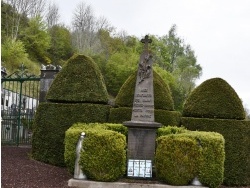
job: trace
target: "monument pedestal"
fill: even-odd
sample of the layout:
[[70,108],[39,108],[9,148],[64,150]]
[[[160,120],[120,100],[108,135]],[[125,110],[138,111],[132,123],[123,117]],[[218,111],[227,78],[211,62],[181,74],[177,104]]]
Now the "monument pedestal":
[[131,121],[127,121],[123,123],[123,124],[128,127],[128,150],[127,155],[128,159],[150,160],[152,160],[153,162],[155,151],[156,130],[157,129],[162,126],[161,125],[160,123],[152,122],[147,122]]

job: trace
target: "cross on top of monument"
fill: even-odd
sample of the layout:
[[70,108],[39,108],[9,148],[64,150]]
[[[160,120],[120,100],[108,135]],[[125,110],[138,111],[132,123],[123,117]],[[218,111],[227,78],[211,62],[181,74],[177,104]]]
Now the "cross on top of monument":
[[141,42],[145,44],[144,46],[144,50],[148,51],[148,44],[151,43],[152,43],[152,39],[149,39],[148,35],[146,35],[144,39],[141,39]]

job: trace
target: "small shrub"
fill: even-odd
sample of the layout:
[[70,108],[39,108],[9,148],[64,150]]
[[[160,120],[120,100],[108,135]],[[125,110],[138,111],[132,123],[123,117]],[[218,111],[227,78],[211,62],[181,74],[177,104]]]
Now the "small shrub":
[[114,181],[118,179],[124,175],[126,167],[125,168],[126,162],[126,149],[125,151],[126,144],[126,140],[125,136],[119,133],[113,131],[107,130],[96,130],[92,130],[87,132],[87,136],[83,142],[83,150],[81,153],[80,162],[79,162],[82,167],[83,172],[85,173],[88,178],[93,180],[100,181]]
[[171,185],[187,185],[195,176],[198,172],[197,163],[200,157],[200,152],[198,147],[196,147],[197,143],[196,141],[189,138],[180,137],[176,137],[172,135],[170,136],[162,136],[157,139],[157,147],[155,159],[156,175],[158,179],[167,183]]
[[67,168],[72,175],[74,173],[74,169],[76,156],[76,146],[81,132],[85,132],[87,136],[88,135],[90,130],[96,130],[100,131],[105,130],[110,130],[123,134],[126,138],[127,132],[127,127],[124,126],[120,124],[102,123],[104,124],[92,123],[88,124],[82,123],[76,123],[68,129],[65,133],[65,147],[64,158]]
[[[183,130],[179,129],[178,131],[183,131],[183,133],[177,134],[168,134],[172,131],[166,131],[167,136],[160,136],[157,140],[157,145],[155,161],[156,170],[156,174],[159,179],[170,184],[175,185],[186,185],[192,181],[196,176],[200,180],[202,184],[211,187],[217,187],[223,182],[224,164],[225,157],[224,146],[224,140],[223,136],[217,133],[206,132],[188,131]],[[170,130],[172,128],[167,128]]]

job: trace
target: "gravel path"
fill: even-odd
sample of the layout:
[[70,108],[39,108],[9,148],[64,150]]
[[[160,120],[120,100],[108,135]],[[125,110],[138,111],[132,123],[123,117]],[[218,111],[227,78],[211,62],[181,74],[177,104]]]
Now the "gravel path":
[[2,146],[1,149],[1,187],[6,188],[68,188],[68,180],[73,177],[68,173],[66,168],[62,168],[50,165],[37,161],[33,160],[29,157],[31,152],[31,148],[24,147]]

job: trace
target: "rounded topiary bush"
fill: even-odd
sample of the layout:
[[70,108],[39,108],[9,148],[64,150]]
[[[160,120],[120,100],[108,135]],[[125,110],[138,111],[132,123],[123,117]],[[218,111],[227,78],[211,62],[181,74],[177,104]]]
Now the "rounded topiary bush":
[[98,103],[102,103],[107,104],[108,100],[108,95],[104,81],[101,73],[98,67],[91,58],[84,55],[74,55],[68,60],[66,64],[62,69],[57,75],[52,84],[47,94],[46,99],[53,102],[75,102]]
[[184,104],[183,115],[185,117],[209,118],[228,119],[237,119],[241,120],[245,118],[245,112],[243,107],[242,102],[233,88],[224,80],[220,78],[214,78],[208,80],[204,82],[199,86],[195,89],[193,91],[190,95]]
[[125,151],[126,144],[126,140],[125,136],[119,133],[113,131],[107,130],[94,130],[94,129],[87,132],[88,136],[86,138],[83,142],[83,150],[81,153],[80,162],[79,162],[82,167],[83,172],[85,173],[88,178],[93,180],[100,181],[114,181],[120,178],[125,174],[126,164],[126,149]]
[[208,187],[215,188],[219,186],[223,182],[224,174],[225,148],[225,141],[222,135],[218,133],[212,132],[189,131],[184,128],[172,127],[163,127],[158,130],[158,134],[167,136],[160,136],[157,140],[157,144],[155,160],[156,174],[157,178],[162,181],[172,185],[188,185],[196,176],[203,185]]
[[[154,103],[155,109],[161,109],[173,111],[174,109],[174,104],[169,87],[155,71],[153,73],[153,77],[154,97]],[[136,81],[137,71],[129,77],[123,85],[119,91],[119,92],[115,100],[115,104],[119,107],[133,107],[134,94]]]
[[94,123],[87,124],[83,123],[76,123],[67,130],[65,134],[65,150],[64,155],[65,163],[69,172],[73,174],[74,170],[76,155],[76,145],[80,136],[81,132],[85,132],[86,137],[83,141],[83,151],[85,151],[81,153],[81,158],[80,163],[83,167],[83,171],[87,176],[88,180],[89,179],[100,181],[114,181],[124,175],[126,166],[126,151],[125,153],[127,128],[121,124],[114,124],[106,123],[102,124]]
[[167,136],[162,136],[157,139],[157,147],[156,154],[155,158],[156,158],[155,162],[156,172],[157,179],[158,179],[171,185],[188,185],[191,180],[195,177],[198,172],[198,168],[196,166],[198,159],[199,161],[200,155],[199,148],[197,147],[197,143],[195,140],[185,137],[178,137],[171,135]]

